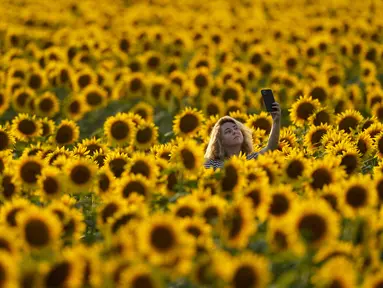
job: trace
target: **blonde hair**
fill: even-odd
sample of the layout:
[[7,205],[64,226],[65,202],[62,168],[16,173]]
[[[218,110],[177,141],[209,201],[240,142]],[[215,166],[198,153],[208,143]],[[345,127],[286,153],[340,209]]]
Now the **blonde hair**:
[[244,139],[242,144],[241,151],[246,154],[249,154],[253,152],[253,147],[252,130],[237,120],[229,116],[222,116],[216,123],[213,127],[210,135],[210,139],[206,149],[205,156],[204,154],[205,159],[221,160],[224,161],[226,155],[224,149],[222,142],[221,135],[221,127],[224,123],[231,122],[236,124],[240,129],[242,133]]

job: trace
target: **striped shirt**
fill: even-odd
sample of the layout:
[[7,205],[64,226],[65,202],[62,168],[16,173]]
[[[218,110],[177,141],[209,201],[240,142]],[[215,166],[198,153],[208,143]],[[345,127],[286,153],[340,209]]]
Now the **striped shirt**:
[[[204,163],[204,167],[207,168],[214,168],[214,170],[218,168],[222,168],[224,165],[224,161],[218,159],[218,160],[209,159]],[[246,156],[247,161],[248,160],[252,159],[256,159],[257,158],[259,154],[257,151]]]

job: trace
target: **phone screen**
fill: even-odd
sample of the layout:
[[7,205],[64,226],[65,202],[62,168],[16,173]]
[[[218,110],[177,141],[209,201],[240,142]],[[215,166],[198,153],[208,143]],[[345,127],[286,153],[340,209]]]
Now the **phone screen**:
[[272,107],[272,103],[276,102],[275,101],[272,90],[270,89],[262,89],[261,92],[261,94],[263,98],[266,108],[266,109],[268,112],[272,112],[273,111]]

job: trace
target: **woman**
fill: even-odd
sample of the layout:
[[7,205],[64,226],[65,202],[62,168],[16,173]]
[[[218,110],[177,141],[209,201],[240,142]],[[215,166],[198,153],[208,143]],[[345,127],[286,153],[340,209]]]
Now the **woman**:
[[270,112],[273,119],[273,123],[268,142],[266,147],[257,152],[253,152],[252,133],[251,129],[240,122],[229,116],[225,116],[219,119],[213,128],[210,136],[210,140],[205,153],[205,168],[222,168],[224,164],[224,161],[234,155],[238,155],[242,151],[246,156],[247,160],[254,159],[260,154],[263,154],[267,151],[277,149],[279,142],[280,128],[281,110],[278,102],[274,102],[272,105],[274,111]]

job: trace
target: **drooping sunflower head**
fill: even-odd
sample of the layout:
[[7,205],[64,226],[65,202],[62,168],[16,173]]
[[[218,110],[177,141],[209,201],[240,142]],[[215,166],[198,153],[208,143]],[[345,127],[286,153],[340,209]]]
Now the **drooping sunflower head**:
[[173,131],[174,131],[176,135],[178,135],[182,137],[193,137],[197,135],[202,126],[202,122],[204,121],[203,113],[195,108],[186,107],[182,112],[177,115],[173,121]]

